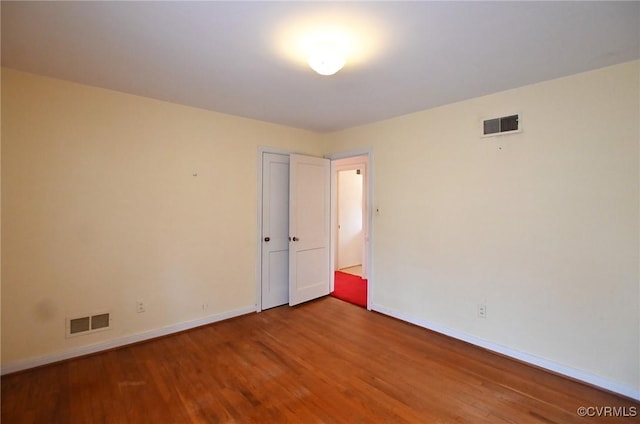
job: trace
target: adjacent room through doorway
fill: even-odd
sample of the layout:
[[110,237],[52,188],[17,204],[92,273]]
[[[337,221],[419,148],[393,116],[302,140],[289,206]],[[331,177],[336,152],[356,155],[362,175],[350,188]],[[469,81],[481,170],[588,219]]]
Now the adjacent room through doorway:
[[336,193],[336,208],[335,213],[336,221],[334,231],[336,241],[335,250],[334,290],[332,296],[362,307],[367,307],[367,285],[365,266],[367,210],[366,203],[365,177],[368,159],[365,155],[351,158],[336,160],[334,170]]

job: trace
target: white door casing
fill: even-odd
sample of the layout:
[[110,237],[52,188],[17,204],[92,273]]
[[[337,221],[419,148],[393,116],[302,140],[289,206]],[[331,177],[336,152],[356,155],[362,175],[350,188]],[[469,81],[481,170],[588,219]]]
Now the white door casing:
[[262,166],[262,227],[261,306],[263,310],[289,303],[289,297],[289,155],[264,152]]
[[289,235],[291,239],[289,243],[289,302],[291,306],[329,294],[330,290],[330,211],[330,161],[326,159],[292,154],[290,158],[289,211]]

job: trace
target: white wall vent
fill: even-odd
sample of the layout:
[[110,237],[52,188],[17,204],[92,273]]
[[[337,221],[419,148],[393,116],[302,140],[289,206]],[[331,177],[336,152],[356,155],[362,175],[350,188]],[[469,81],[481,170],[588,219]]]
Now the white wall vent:
[[502,117],[483,120],[482,135],[485,137],[506,134],[517,133],[522,131],[520,119],[520,114],[515,114]]
[[66,319],[66,336],[68,337],[110,329],[111,318],[109,312],[104,312],[93,315],[69,318]]

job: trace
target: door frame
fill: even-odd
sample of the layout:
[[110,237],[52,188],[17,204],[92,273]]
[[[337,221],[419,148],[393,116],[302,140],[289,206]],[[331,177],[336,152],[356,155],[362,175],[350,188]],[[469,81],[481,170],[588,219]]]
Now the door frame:
[[374,201],[373,196],[373,153],[371,148],[359,150],[329,154],[324,156],[331,160],[331,197],[332,201],[331,210],[331,235],[330,244],[331,248],[330,255],[330,264],[331,270],[330,289],[333,290],[335,282],[334,278],[335,274],[336,259],[338,238],[336,234],[337,230],[337,174],[338,170],[342,170],[342,166],[337,167],[335,161],[365,156],[367,158],[366,169],[363,184],[365,202],[364,209],[366,215],[364,226],[363,273],[367,280],[367,309],[371,311],[373,286],[373,268],[372,264],[373,244],[373,221],[372,223]]
[[[374,273],[372,256],[373,252],[373,229],[372,222],[374,201],[373,196],[373,153],[371,148],[345,152],[339,152],[323,155],[331,161],[331,180],[330,184],[331,200],[331,229],[337,225],[337,206],[336,202],[337,184],[335,169],[335,160],[344,159],[360,156],[367,156],[368,160],[365,185],[366,195],[368,201],[366,206],[367,218],[367,229],[365,233],[366,244],[365,242],[366,267],[364,271],[368,281],[367,300],[367,309],[371,311]],[[255,298],[256,312],[262,312],[262,301],[261,297],[262,289],[262,219],[263,153],[270,153],[291,155],[292,154],[306,154],[289,150],[259,145],[257,159],[257,190],[256,194],[257,200],[256,226],[257,230],[255,242],[256,250],[256,291]],[[330,290],[334,289],[334,275],[336,247],[337,239],[332,229],[330,236]]]

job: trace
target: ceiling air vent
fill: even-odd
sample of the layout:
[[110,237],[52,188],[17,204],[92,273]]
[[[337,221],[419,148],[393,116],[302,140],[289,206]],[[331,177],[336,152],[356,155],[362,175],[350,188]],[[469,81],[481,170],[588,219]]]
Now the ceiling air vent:
[[512,115],[496,118],[488,119],[483,121],[483,136],[491,136],[498,135],[521,132],[520,118],[519,114],[514,114],[516,115]]

